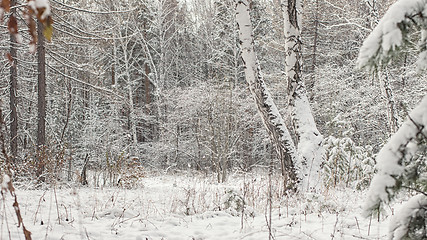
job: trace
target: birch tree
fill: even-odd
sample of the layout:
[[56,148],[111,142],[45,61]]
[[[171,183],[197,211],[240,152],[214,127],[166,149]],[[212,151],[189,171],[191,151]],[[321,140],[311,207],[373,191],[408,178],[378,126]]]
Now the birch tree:
[[260,115],[272,142],[275,146],[276,151],[282,167],[282,174],[285,179],[285,187],[288,189],[295,189],[301,177],[298,174],[298,165],[295,146],[290,134],[281,115],[278,110],[268,89],[263,79],[262,73],[254,50],[254,46],[252,34],[252,28],[250,18],[250,8],[248,0],[238,0],[236,7],[236,18],[239,29],[239,35],[242,58],[245,66],[244,70],[245,74],[245,78],[257,106],[258,111]]
[[[383,88],[383,93],[387,103],[387,110],[389,130],[391,134],[396,132],[399,125],[398,117],[392,87],[391,85],[390,74],[387,66],[384,70],[384,74],[382,71],[378,71],[377,74],[379,80]],[[364,2],[369,10],[370,15],[370,20],[369,22],[372,30],[378,23],[380,18],[377,4],[378,5],[376,0],[370,0]]]
[[288,86],[289,106],[291,110],[291,118],[295,133],[298,151],[301,159],[302,171],[303,188],[312,189],[320,182],[320,167],[325,157],[325,151],[322,145],[323,137],[317,129],[316,124],[313,117],[304,83],[301,77],[302,69],[302,62],[300,25],[301,21],[299,13],[301,6],[301,0],[286,0],[282,3],[282,7],[284,22],[285,46],[286,58],[285,69]]

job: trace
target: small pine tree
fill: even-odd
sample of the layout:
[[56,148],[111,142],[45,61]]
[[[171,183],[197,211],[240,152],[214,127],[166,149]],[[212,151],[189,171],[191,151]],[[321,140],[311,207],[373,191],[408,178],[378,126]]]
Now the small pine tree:
[[345,187],[354,187],[357,189],[362,189],[368,186],[374,172],[374,164],[373,149],[370,145],[365,146],[361,146],[352,140],[351,136],[353,136],[355,131],[351,126],[351,122],[342,120],[340,114],[327,124],[333,129],[335,129],[335,134],[327,137],[324,141],[324,147],[326,151],[326,159],[323,166],[325,186],[329,188],[338,186]]

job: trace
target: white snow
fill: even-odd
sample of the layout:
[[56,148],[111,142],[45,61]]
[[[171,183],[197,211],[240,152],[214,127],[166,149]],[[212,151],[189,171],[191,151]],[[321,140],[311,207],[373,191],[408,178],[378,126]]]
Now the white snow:
[[51,10],[49,0],[32,0],[28,2],[28,6],[29,6],[34,10],[32,11],[36,12],[40,9],[41,10],[43,10],[43,15],[42,13],[41,18],[43,21],[47,17],[51,15]]
[[[134,189],[112,188],[70,188],[58,185],[56,191],[51,190],[23,190],[23,186],[15,185],[17,196],[26,228],[32,232],[33,239],[72,240],[77,239],[106,240],[110,239],[143,240],[199,239],[212,240],[218,239],[227,240],[241,239],[250,240],[268,239],[268,229],[266,223],[267,179],[264,174],[251,174],[244,177],[234,174],[226,184],[215,184],[215,176],[186,176],[180,175],[170,176],[150,175],[140,180],[141,187]],[[295,239],[385,239],[387,231],[382,222],[371,221],[361,218],[360,193],[351,189],[335,190],[303,196],[279,197],[281,178],[277,175],[273,179],[273,193],[272,231],[276,240]],[[8,194],[1,209],[2,224],[0,238],[8,239],[8,229],[12,239],[24,239],[22,229],[16,227],[17,222],[12,207],[13,200]],[[245,198],[246,206],[243,219],[240,212],[225,208],[223,202],[232,190],[236,195],[242,196],[246,182]]]
[[303,185],[305,189],[313,190],[321,186],[322,177],[320,176],[321,172],[320,166],[325,159],[324,159],[326,152],[323,146],[323,137],[317,129],[312,113],[308,99],[306,94],[301,94],[299,99],[295,99],[295,107],[292,109],[293,113],[298,119],[300,137],[298,145],[298,153],[300,158],[306,166],[302,168],[305,175]]
[[[297,146],[299,158],[299,164],[302,174],[302,185],[304,190],[315,191],[322,183],[320,174],[321,172],[321,166],[325,158],[326,151],[323,147],[323,137],[318,130],[312,114],[312,112],[303,81],[296,76],[296,63],[300,66],[301,58],[301,48],[300,44],[301,38],[300,27],[292,24],[291,17],[287,9],[286,1],[282,7],[284,23],[286,61],[285,66],[287,81],[293,83],[292,90],[297,94],[290,93],[295,96],[289,96],[295,103],[291,110],[291,114],[296,132],[299,136],[299,140]],[[297,24],[301,24],[300,15],[301,1],[297,0],[295,4],[297,17]]]
[[[403,204],[400,207],[396,212],[396,214],[390,219],[389,234],[390,239],[396,240],[401,239],[407,234],[411,218],[414,218],[419,212],[424,210],[427,205],[427,198],[424,194],[420,194],[413,197]],[[425,214],[421,213],[421,217]]]
[[32,43],[30,43],[29,46],[29,52],[31,53],[35,53],[37,48],[36,49],[36,44]]
[[427,135],[427,96],[425,96],[421,102],[409,115],[410,119],[406,120],[396,133],[391,138],[385,146],[381,150],[377,156],[377,163],[376,167],[378,172],[374,177],[371,184],[364,209],[366,210],[366,215],[369,215],[371,210],[375,209],[381,201],[382,202],[388,203],[390,198],[393,194],[390,189],[396,182],[394,178],[400,176],[404,171],[404,166],[400,162],[404,158],[409,160],[417,150],[416,138],[421,129],[422,134]]
[[403,45],[403,37],[402,32],[399,27],[401,23],[407,23],[411,21],[406,16],[414,16],[418,13],[424,12],[426,9],[427,0],[399,0],[391,6],[375,28],[364,42],[359,54],[357,62],[357,67],[359,68],[366,67],[372,71],[374,67],[369,65],[376,61],[380,66],[388,63],[390,51],[393,51]]
[[8,189],[8,184],[10,183],[10,179],[9,175],[5,174],[3,177],[2,183],[1,186],[2,190]]

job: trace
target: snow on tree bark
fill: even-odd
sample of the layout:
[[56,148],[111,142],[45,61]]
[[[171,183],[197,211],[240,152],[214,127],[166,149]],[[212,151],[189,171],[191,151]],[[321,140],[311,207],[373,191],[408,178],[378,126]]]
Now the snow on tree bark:
[[245,66],[245,77],[255,101],[263,122],[274,145],[277,153],[282,165],[282,173],[284,176],[288,188],[295,188],[298,181],[300,180],[296,169],[300,167],[295,165],[299,162],[297,162],[296,150],[293,141],[284,121],[277,108],[270,93],[269,92],[263,79],[262,73],[254,50],[252,32],[252,28],[250,18],[250,9],[248,0],[238,0],[236,7],[236,19],[238,24],[242,58]]
[[285,0],[282,4],[282,8],[284,20],[285,46],[286,58],[285,69],[288,83],[289,105],[291,109],[291,117],[297,140],[298,153],[301,160],[303,179],[303,188],[312,189],[316,188],[316,185],[321,184],[321,178],[320,173],[321,165],[325,158],[325,151],[322,145],[323,137],[318,130],[312,114],[305,86],[301,76],[301,65],[302,54],[301,50],[300,17],[298,13],[301,4],[299,0]]
[[397,116],[396,106],[390,82],[388,70],[387,72],[387,68],[385,74],[381,74],[381,72],[378,72],[378,78],[382,85],[385,98],[386,98],[387,106],[387,114],[389,129],[391,134],[395,133],[397,130],[399,125],[398,114]]

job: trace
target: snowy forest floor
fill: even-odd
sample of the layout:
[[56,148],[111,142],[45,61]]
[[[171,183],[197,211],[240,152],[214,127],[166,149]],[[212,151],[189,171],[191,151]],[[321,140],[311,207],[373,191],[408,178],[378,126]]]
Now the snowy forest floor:
[[[75,187],[59,185],[48,190],[25,190],[22,185],[15,184],[18,199],[25,227],[32,232],[33,239],[90,239],[94,240],[109,239],[161,240],[184,239],[194,240],[209,239],[244,239],[251,240],[268,239],[269,232],[267,223],[268,215],[268,178],[263,174],[231,175],[226,183],[217,184],[214,176],[165,175],[151,174],[139,180],[139,186],[132,189],[118,188],[104,188]],[[388,218],[381,216],[380,220],[364,218],[360,215],[365,193],[347,188],[335,189],[319,194],[300,197],[280,198],[278,189],[280,188],[279,179],[273,178],[272,183],[273,194],[272,231],[274,239],[386,239]],[[25,239],[21,228],[17,227],[16,215],[12,206],[13,200],[9,194],[4,194],[1,207],[1,239]],[[241,200],[244,196],[246,205],[242,215]]]

